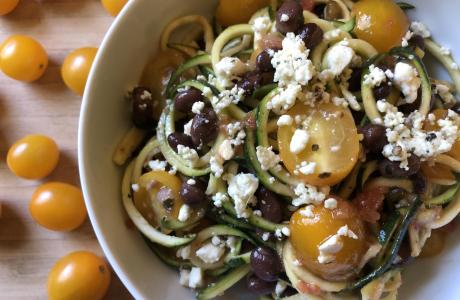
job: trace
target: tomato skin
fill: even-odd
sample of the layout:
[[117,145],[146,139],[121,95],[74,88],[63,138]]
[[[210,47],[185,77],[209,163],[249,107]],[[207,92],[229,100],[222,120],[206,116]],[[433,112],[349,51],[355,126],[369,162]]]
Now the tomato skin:
[[101,2],[106,11],[111,15],[115,17],[116,16],[118,15],[120,11],[121,11],[128,1],[129,0],[101,0]]
[[216,17],[219,24],[226,27],[237,24],[247,23],[253,14],[260,9],[269,5],[269,0],[220,0],[216,13]]
[[61,68],[61,75],[67,87],[75,93],[80,96],[82,96],[84,92],[88,76],[98,49],[91,47],[87,47],[74,50],[66,57]]
[[7,164],[10,170],[17,176],[27,179],[41,179],[49,175],[55,168],[59,160],[59,149],[55,142],[49,137],[42,135],[29,135],[17,141],[17,142],[10,147],[7,156]]
[[48,65],[48,56],[42,45],[31,37],[24,35],[12,35],[3,42],[0,51],[0,69],[8,76],[16,80],[27,82],[31,82],[40,78],[44,73]]
[[3,16],[8,14],[14,10],[17,6],[19,2],[19,0],[3,0],[1,1],[0,2],[0,16]]
[[358,37],[370,43],[380,52],[384,52],[396,46],[400,46],[402,39],[409,28],[409,22],[408,18],[402,9],[392,0],[360,0],[353,5],[352,13],[355,17],[356,15],[357,25],[354,32]]
[[72,185],[58,182],[49,182],[38,187],[33,194],[29,206],[30,212],[35,221],[45,228],[56,231],[70,231],[75,229],[81,225],[85,220],[87,215],[85,204],[83,199],[83,195],[80,189]]
[[70,254],[59,259],[53,267],[48,276],[48,296],[50,300],[99,300],[103,298],[109,287],[111,279],[111,275],[110,270],[106,262],[100,257],[88,251],[79,251]]

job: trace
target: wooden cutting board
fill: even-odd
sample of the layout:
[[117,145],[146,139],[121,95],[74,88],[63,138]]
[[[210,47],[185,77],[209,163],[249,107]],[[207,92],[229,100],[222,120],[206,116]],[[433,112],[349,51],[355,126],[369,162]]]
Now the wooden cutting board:
[[[73,251],[80,250],[90,250],[102,255],[101,251],[89,221],[77,230],[69,233],[58,233],[46,230],[35,223],[30,216],[28,210],[28,202],[35,188],[42,182],[22,180],[16,177],[9,171],[5,163],[7,150],[16,140],[28,134],[38,133],[47,135],[55,139],[61,150],[61,159],[57,168],[50,177],[42,181],[61,181],[79,185],[77,162],[77,128],[81,98],[74,95],[65,87],[60,76],[60,65],[70,50],[86,46],[98,46],[113,20],[105,11],[98,0],[20,0],[20,4],[14,12],[7,16],[0,18],[0,41],[12,34],[28,34],[41,42],[49,54],[50,64],[44,76],[37,82],[30,84],[13,81],[0,72],[0,202],[2,206],[2,216],[0,220],[0,298],[12,300],[17,299],[47,299],[46,285],[47,274],[57,259]],[[109,293],[105,299],[130,299],[132,298],[114,274]]]

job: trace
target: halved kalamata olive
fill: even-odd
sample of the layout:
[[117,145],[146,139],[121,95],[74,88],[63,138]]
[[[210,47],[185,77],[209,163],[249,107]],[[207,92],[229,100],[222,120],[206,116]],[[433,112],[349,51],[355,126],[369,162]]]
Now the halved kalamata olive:
[[273,249],[266,247],[259,247],[254,249],[251,253],[250,260],[251,268],[255,275],[261,279],[270,282],[278,280],[279,276],[283,271],[283,267],[279,255]]
[[382,83],[380,86],[376,87],[373,88],[373,90],[374,96],[376,100],[380,100],[385,99],[390,95],[391,91],[391,86],[390,86],[386,83]]
[[314,49],[323,39],[323,31],[319,26],[314,23],[308,23],[304,25],[303,25],[299,31],[298,34],[304,42],[306,47],[310,49]]
[[274,72],[265,72],[261,74],[261,86],[262,86],[274,83]]
[[294,0],[286,0],[277,11],[276,20],[276,26],[277,30],[283,34],[290,32],[297,32],[299,28],[303,25],[304,21],[303,13],[303,9],[299,2]]
[[245,95],[248,96],[252,95],[254,91],[260,87],[261,86],[262,78],[262,74],[257,71],[252,71],[245,74],[240,82],[238,82],[238,86],[245,91]]
[[397,187],[394,187],[390,189],[385,196],[385,199],[391,203],[397,203],[403,199],[407,197],[408,193],[407,191],[401,188]]
[[251,275],[247,277],[247,287],[250,292],[256,295],[260,295],[260,296],[269,294],[273,292],[276,286],[276,282],[268,282],[261,279],[252,273]]
[[274,68],[271,62],[272,58],[269,52],[274,50],[265,49],[265,50],[260,53],[256,58],[256,69],[262,72],[269,72],[274,71]]
[[169,135],[167,139],[169,144],[174,150],[176,153],[178,145],[182,145],[190,148],[195,149],[195,145],[192,140],[191,136],[187,135],[184,133],[178,132],[174,132]]
[[409,44],[415,47],[417,47],[424,51],[425,49],[425,45],[424,38],[422,36],[415,34],[414,34],[409,41]]
[[193,104],[199,101],[203,101],[204,97],[201,91],[193,87],[186,90],[178,93],[176,97],[175,98],[174,106],[176,110],[185,113],[187,113],[191,112]]
[[386,135],[386,129],[384,126],[375,124],[368,124],[358,130],[363,134],[363,140],[362,142],[366,149],[375,154],[381,153],[384,147],[388,142]]
[[155,125],[156,121],[154,119],[154,100],[152,99],[152,95],[149,89],[145,87],[135,87],[131,94],[132,102],[132,120],[135,126],[139,128],[146,129],[152,129]]
[[278,196],[274,193],[268,190],[264,187],[260,187],[256,193],[256,196],[258,200],[258,207],[262,214],[263,218],[275,223],[278,223],[282,221],[282,208]]
[[218,119],[216,113],[210,108],[204,108],[200,113],[195,115],[192,122],[191,131],[191,135],[193,143],[198,146],[202,144],[206,144],[212,141],[217,137],[218,133]]
[[400,167],[401,162],[397,161],[391,161],[387,159],[382,160],[379,164],[379,170],[382,175],[386,177],[409,177],[415,174],[419,171],[421,162],[419,158],[415,155],[411,155],[408,159],[408,168],[406,169]]
[[339,5],[334,1],[328,1],[324,9],[324,19],[331,21],[340,19],[342,16],[342,11]]
[[205,193],[206,187],[204,183],[199,180],[195,179],[193,184],[189,184],[189,181],[184,182],[181,187],[180,191],[180,195],[185,203],[193,208],[198,208],[202,206],[206,203],[207,198]]

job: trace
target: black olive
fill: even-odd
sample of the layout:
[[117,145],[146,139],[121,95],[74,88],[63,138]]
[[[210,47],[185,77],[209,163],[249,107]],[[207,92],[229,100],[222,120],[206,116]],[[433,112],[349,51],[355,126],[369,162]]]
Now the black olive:
[[414,34],[409,41],[409,44],[412,46],[417,47],[424,51],[425,49],[425,42],[423,37],[419,35],[415,34]]
[[219,128],[218,127],[218,119],[216,113],[210,108],[204,108],[202,112],[196,115],[193,119],[191,129],[191,135],[194,145],[198,146],[202,144],[206,144],[212,141],[217,137]]
[[290,32],[297,32],[300,27],[304,24],[303,9],[299,2],[292,0],[286,0],[277,11],[276,20],[276,26],[277,30],[283,34]]
[[247,287],[250,292],[256,295],[260,295],[260,296],[269,294],[273,292],[276,286],[276,282],[268,282],[261,279],[253,274],[251,274],[251,275],[247,277]]
[[319,26],[314,23],[308,23],[304,25],[303,25],[298,34],[304,42],[306,47],[310,49],[314,49],[323,39],[323,31]]
[[274,72],[263,72],[261,75],[261,86],[262,86],[274,83]]
[[189,88],[189,89],[178,93],[176,97],[175,98],[174,106],[176,110],[181,111],[179,112],[187,113],[191,112],[193,104],[199,101],[203,101],[204,97],[202,94],[202,92],[195,88]]
[[186,204],[194,208],[198,208],[202,206],[206,203],[207,199],[205,192],[206,191],[206,187],[204,183],[194,178],[195,182],[194,184],[190,184],[186,180],[182,185],[180,191],[180,195],[184,202]]
[[272,58],[269,52],[274,50],[265,49],[265,50],[260,53],[256,58],[256,69],[262,72],[273,72],[274,70],[274,68],[271,62]]
[[421,172],[417,172],[416,174],[410,177],[410,178],[413,183],[413,189],[414,193],[420,195],[425,193],[427,188],[427,179]]
[[399,167],[401,162],[397,161],[391,161],[387,159],[380,161],[379,166],[379,170],[382,175],[386,177],[401,177],[399,178],[408,177],[414,175],[419,171],[421,162],[419,158],[415,155],[411,155],[408,159],[408,167],[407,169]]
[[177,149],[178,145],[182,145],[190,148],[195,149],[195,145],[192,140],[191,136],[178,132],[174,132],[169,135],[167,139],[169,144],[177,153]]
[[278,223],[282,221],[282,211],[280,201],[277,195],[264,187],[262,187],[257,190],[256,196],[258,200],[258,206],[262,214],[263,218],[275,223]]
[[362,69],[360,68],[357,68],[353,69],[349,80],[348,81],[349,87],[349,91],[353,92],[357,92],[361,90],[361,85]]
[[251,268],[255,275],[264,281],[268,281],[270,282],[278,280],[279,276],[283,271],[283,267],[279,255],[273,249],[266,247],[258,247],[251,252],[250,260]]
[[135,87],[131,94],[132,104],[132,120],[135,126],[139,128],[146,129],[151,129],[155,126],[156,122],[154,118],[154,102],[152,98],[152,95],[149,89],[144,87]]
[[260,87],[261,86],[262,78],[262,74],[256,71],[252,71],[245,74],[240,82],[238,82],[238,86],[245,91],[245,95],[248,96],[252,95],[254,91]]
[[382,83],[380,86],[376,87],[373,88],[374,97],[378,100],[386,99],[390,94],[392,88],[386,83]]
[[385,199],[391,203],[397,203],[408,196],[408,192],[405,190],[401,188],[397,187],[392,187],[387,193],[385,197]]
[[375,124],[368,124],[361,128],[360,129],[360,133],[363,134],[363,140],[362,142],[365,148],[371,152],[376,154],[381,153],[384,147],[388,142],[386,135],[386,129],[384,126]]
[[319,18],[324,19],[324,15],[326,4],[322,3],[317,3],[319,4],[316,4],[313,10],[313,11]]
[[324,19],[331,21],[340,19],[342,16],[342,11],[339,5],[334,1],[328,1],[324,9]]

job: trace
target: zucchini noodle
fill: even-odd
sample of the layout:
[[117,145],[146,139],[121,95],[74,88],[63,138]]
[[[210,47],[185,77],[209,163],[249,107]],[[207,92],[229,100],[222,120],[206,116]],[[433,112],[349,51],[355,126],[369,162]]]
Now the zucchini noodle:
[[[450,53],[430,39],[425,39],[426,48],[450,74],[453,84],[431,78],[423,61],[425,53],[411,43],[381,53],[374,47],[375,41],[358,39],[352,0],[316,0],[309,4],[330,4],[340,8],[341,20],[328,21],[309,11],[283,1],[271,0],[270,5],[252,13],[247,22],[226,27],[219,23],[222,16],[217,13],[212,24],[203,16],[193,15],[176,18],[166,25],[161,35],[160,50],[175,49],[185,58],[182,64],[158,75],[161,81],[150,85],[161,87],[164,93],[156,100],[149,89],[141,86],[129,94],[134,124],[152,124],[150,131],[132,127],[117,146],[112,159],[119,166],[126,165],[121,187],[123,206],[131,220],[160,259],[180,271],[180,283],[197,291],[197,299],[206,300],[219,296],[247,275],[250,281],[258,276],[255,254],[277,256],[282,264],[276,276],[276,288],[260,300],[396,300],[402,281],[402,264],[397,261],[403,242],[408,240],[412,257],[419,256],[432,230],[448,225],[460,214],[460,162],[449,152],[458,147],[460,122],[452,93],[460,91],[460,72]],[[172,35],[184,25],[192,25],[186,38],[177,43]],[[295,288],[299,294],[287,297],[280,289]],[[151,108],[159,118],[150,120]],[[438,96],[432,107],[432,95]],[[167,104],[158,108],[156,101]]]

